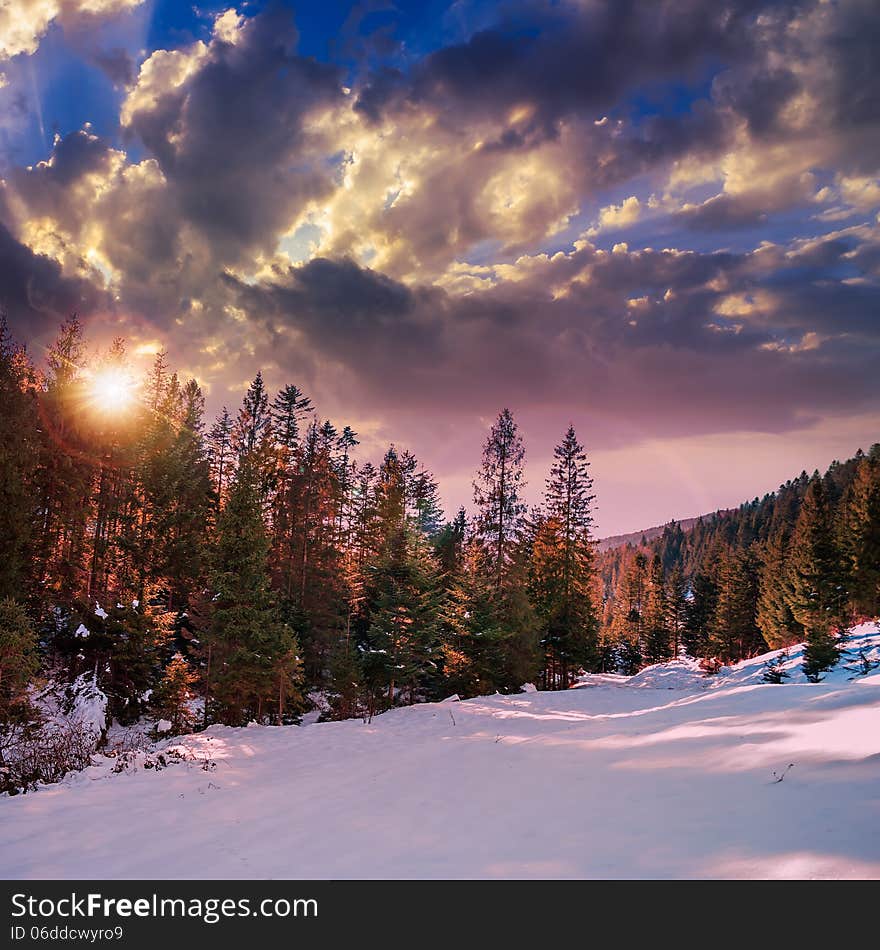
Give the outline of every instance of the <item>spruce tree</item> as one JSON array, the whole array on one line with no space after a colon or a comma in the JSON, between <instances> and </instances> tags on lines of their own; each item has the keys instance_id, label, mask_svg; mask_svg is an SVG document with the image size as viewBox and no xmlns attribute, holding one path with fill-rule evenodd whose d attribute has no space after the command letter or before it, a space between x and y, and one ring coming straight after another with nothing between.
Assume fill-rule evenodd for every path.
<instances>
[{"instance_id":1,"label":"spruce tree","mask_svg":"<svg viewBox=\"0 0 880 950\"><path fill-rule=\"evenodd\" d=\"M196 717L190 704L195 697L195 688L198 678L180 653L176 653L165 668L162 678L153 690L150 700L151 711L156 718L166 720L170 725L171 735L182 735L192 731L196 724Z\"/></svg>"},{"instance_id":2,"label":"spruce tree","mask_svg":"<svg viewBox=\"0 0 880 950\"><path fill-rule=\"evenodd\" d=\"M434 540L435 552L441 571L449 577L454 577L463 567L465 545L468 525L465 509L460 507L453 521L447 523Z\"/></svg>"},{"instance_id":3,"label":"spruce tree","mask_svg":"<svg viewBox=\"0 0 880 950\"><path fill-rule=\"evenodd\" d=\"M619 671L625 675L634 675L642 665L645 653L644 630L644 611L647 588L647 574L648 562L644 551L628 552L629 558L620 577L614 596L614 608L612 624L613 636Z\"/></svg>"},{"instance_id":4,"label":"spruce tree","mask_svg":"<svg viewBox=\"0 0 880 950\"><path fill-rule=\"evenodd\" d=\"M287 385L278 394L272 403L270 416L276 442L290 453L294 452L300 443L303 434L305 419L315 411L310 399L296 385Z\"/></svg>"},{"instance_id":5,"label":"spruce tree","mask_svg":"<svg viewBox=\"0 0 880 950\"><path fill-rule=\"evenodd\" d=\"M235 725L244 724L250 717L260 720L270 716L282 722L290 706L298 701L301 666L296 639L291 628L280 620L275 598L270 589L267 563L269 543L262 517L258 474L246 457L236 473L226 507L219 518L213 556L212 586L215 592L210 624L202 638L205 648L207 705L219 721Z\"/></svg>"},{"instance_id":6,"label":"spruce tree","mask_svg":"<svg viewBox=\"0 0 880 950\"><path fill-rule=\"evenodd\" d=\"M845 494L842 508L841 529L843 553L848 562L851 584L851 597L854 610L861 616L872 617L880 615L880 446L875 445L868 456L859 461L855 474Z\"/></svg>"},{"instance_id":7,"label":"spruce tree","mask_svg":"<svg viewBox=\"0 0 880 950\"><path fill-rule=\"evenodd\" d=\"M370 695L370 712L392 705L400 698L410 703L432 691L439 676L436 654L439 643L438 607L441 592L435 565L427 543L407 526L403 525L388 538L382 554L370 571L370 620L362 663L365 681Z\"/></svg>"},{"instance_id":8,"label":"spruce tree","mask_svg":"<svg viewBox=\"0 0 880 950\"><path fill-rule=\"evenodd\" d=\"M668 604L666 586L666 578L662 560L658 554L654 554L650 566L644 607L643 622L646 660L650 663L657 663L667 660L671 655L671 640L669 627Z\"/></svg>"},{"instance_id":9,"label":"spruce tree","mask_svg":"<svg viewBox=\"0 0 880 950\"><path fill-rule=\"evenodd\" d=\"M12 721L25 720L33 714L26 689L39 668L37 634L23 607L10 597L0 599L0 727Z\"/></svg>"},{"instance_id":10,"label":"spruce tree","mask_svg":"<svg viewBox=\"0 0 880 950\"><path fill-rule=\"evenodd\" d=\"M821 478L814 476L809 483L792 537L790 566L791 570L790 607L795 620L802 626L806 643L803 667L809 679L817 682L822 673L835 665L840 653L838 637L845 625L847 606L846 582L839 550L835 542L826 490Z\"/></svg>"},{"instance_id":11,"label":"spruce tree","mask_svg":"<svg viewBox=\"0 0 880 950\"><path fill-rule=\"evenodd\" d=\"M491 694L507 685L504 681L506 632L501 624L491 579L483 564L484 552L481 546L471 541L464 544L460 569L448 578L446 595L442 603L442 647L443 679L447 692L466 697Z\"/></svg>"},{"instance_id":12,"label":"spruce tree","mask_svg":"<svg viewBox=\"0 0 880 950\"><path fill-rule=\"evenodd\" d=\"M258 372L244 397L240 411L232 431L232 444L240 458L251 454L257 450L269 433L272 422L272 417L269 409L268 394L262 376L262 372Z\"/></svg>"},{"instance_id":13,"label":"spruce tree","mask_svg":"<svg viewBox=\"0 0 880 950\"><path fill-rule=\"evenodd\" d=\"M538 585L543 607L547 664L552 673L546 680L563 689L570 685L579 669L595 665L598 636L598 617L593 601L594 553L590 532L593 522L593 494L588 460L573 427L569 426L556 449L545 491L545 509L547 513L538 542L540 571L536 575L543 579Z\"/></svg>"},{"instance_id":14,"label":"spruce tree","mask_svg":"<svg viewBox=\"0 0 880 950\"><path fill-rule=\"evenodd\" d=\"M790 607L789 570L786 539L783 531L776 531L762 547L762 561L760 573L757 622L765 641L771 649L778 649L795 643L801 638L802 629L795 620Z\"/></svg>"},{"instance_id":15,"label":"spruce tree","mask_svg":"<svg viewBox=\"0 0 880 950\"><path fill-rule=\"evenodd\" d=\"M0 597L19 596L32 588L34 530L38 521L37 494L34 476L38 458L39 439L35 373L25 353L10 337L4 315L0 313L0 460Z\"/></svg>"},{"instance_id":16,"label":"spruce tree","mask_svg":"<svg viewBox=\"0 0 880 950\"><path fill-rule=\"evenodd\" d=\"M487 566L496 590L501 592L508 579L515 549L519 540L525 507L522 501L524 449L522 440L511 412L504 408L492 427L484 445L482 464L474 484L474 500L477 512L474 524L475 536L485 548Z\"/></svg>"},{"instance_id":17,"label":"spruce tree","mask_svg":"<svg viewBox=\"0 0 880 950\"><path fill-rule=\"evenodd\" d=\"M525 505L522 500L524 451L522 439L511 412L504 408L492 427L484 445L482 463L474 484L475 515L473 529L475 542L480 548L479 564L487 579L493 595L495 617L491 627L504 630L503 669L497 674L505 689L515 689L535 676L539 669L538 624L526 592L528 573L528 549L523 543Z\"/></svg>"},{"instance_id":18,"label":"spruce tree","mask_svg":"<svg viewBox=\"0 0 880 950\"><path fill-rule=\"evenodd\" d=\"M676 563L670 574L667 591L667 621L669 632L672 638L672 657L677 660L683 642L687 620L688 599L687 594L687 586L681 565Z\"/></svg>"},{"instance_id":19,"label":"spruce tree","mask_svg":"<svg viewBox=\"0 0 880 950\"><path fill-rule=\"evenodd\" d=\"M726 546L719 554L716 564L717 601L709 629L710 654L727 664L756 654L767 648L757 626L757 571L754 559L749 551Z\"/></svg>"},{"instance_id":20,"label":"spruce tree","mask_svg":"<svg viewBox=\"0 0 880 950\"><path fill-rule=\"evenodd\" d=\"M694 575L691 586L691 597L687 605L684 635L684 644L689 655L695 657L705 657L709 649L711 630L716 613L719 591L715 578L715 564L710 560Z\"/></svg>"},{"instance_id":21,"label":"spruce tree","mask_svg":"<svg viewBox=\"0 0 880 950\"><path fill-rule=\"evenodd\" d=\"M354 644L349 638L338 640L330 657L329 676L327 695L331 718L341 720L352 718L362 715L366 708L364 697L363 668L360 655Z\"/></svg>"},{"instance_id":22,"label":"spruce tree","mask_svg":"<svg viewBox=\"0 0 880 950\"><path fill-rule=\"evenodd\" d=\"M215 510L220 511L225 503L227 487L234 469L232 442L233 421L225 405L211 428L207 439L209 450L209 460L214 498Z\"/></svg>"},{"instance_id":23,"label":"spruce tree","mask_svg":"<svg viewBox=\"0 0 880 950\"><path fill-rule=\"evenodd\" d=\"M82 411L87 401L87 386L84 377L84 346L82 325L75 315L64 322L47 358L49 369L41 401L39 457L35 479L40 516L35 531L34 579L45 614L55 607L68 605L84 591L88 571L86 534L91 508L94 473L93 456L87 437L88 414Z\"/></svg>"}]
</instances>

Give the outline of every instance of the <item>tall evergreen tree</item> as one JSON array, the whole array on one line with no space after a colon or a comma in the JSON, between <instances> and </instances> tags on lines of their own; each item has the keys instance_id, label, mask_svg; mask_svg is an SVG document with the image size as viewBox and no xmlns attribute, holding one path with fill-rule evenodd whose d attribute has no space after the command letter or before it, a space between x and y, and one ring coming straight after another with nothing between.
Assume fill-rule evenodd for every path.
<instances>
[{"instance_id":1,"label":"tall evergreen tree","mask_svg":"<svg viewBox=\"0 0 880 950\"><path fill-rule=\"evenodd\" d=\"M262 376L262 372L258 372L244 397L240 411L232 431L232 444L240 458L256 451L269 434L272 418L269 408L268 394Z\"/></svg>"},{"instance_id":2,"label":"tall evergreen tree","mask_svg":"<svg viewBox=\"0 0 880 950\"><path fill-rule=\"evenodd\" d=\"M688 600L687 595L687 587L683 571L680 564L676 563L671 571L667 591L667 622L670 635L672 639L672 657L676 659L679 657L680 649L683 643L687 621Z\"/></svg>"},{"instance_id":3,"label":"tall evergreen tree","mask_svg":"<svg viewBox=\"0 0 880 950\"><path fill-rule=\"evenodd\" d=\"M725 548L719 553L717 581L717 600L709 631L710 644L714 654L727 664L756 654L766 647L757 626L757 572L754 558L748 550Z\"/></svg>"},{"instance_id":4,"label":"tall evergreen tree","mask_svg":"<svg viewBox=\"0 0 880 950\"><path fill-rule=\"evenodd\" d=\"M31 705L26 690L39 668L37 634L23 607L10 597L0 599L0 728L12 720L26 718L32 715Z\"/></svg>"},{"instance_id":5,"label":"tall evergreen tree","mask_svg":"<svg viewBox=\"0 0 880 950\"><path fill-rule=\"evenodd\" d=\"M210 625L201 638L206 647L206 705L221 722L241 725L250 718L262 719L272 713L279 723L299 698L301 666L297 641L290 627L280 621L275 599L270 589L267 563L269 544L261 512L259 476L246 457L235 475L227 505L219 519L214 553L212 586L215 592Z\"/></svg>"},{"instance_id":6,"label":"tall evergreen tree","mask_svg":"<svg viewBox=\"0 0 880 950\"><path fill-rule=\"evenodd\" d=\"M0 457L0 597L19 597L32 587L32 563L34 535L38 515L36 486L34 476L38 458L39 442L35 373L24 351L10 338L4 314L0 313Z\"/></svg>"},{"instance_id":7,"label":"tall evergreen tree","mask_svg":"<svg viewBox=\"0 0 880 950\"><path fill-rule=\"evenodd\" d=\"M649 663L657 663L666 660L672 655L669 625L668 604L665 573L662 560L659 554L654 554L650 564L643 619L645 646L645 657Z\"/></svg>"},{"instance_id":8,"label":"tall evergreen tree","mask_svg":"<svg viewBox=\"0 0 880 950\"><path fill-rule=\"evenodd\" d=\"M715 579L715 564L710 561L695 574L691 586L691 597L687 605L683 641L688 653L695 657L706 656L709 649L712 623L715 617L718 598L718 585Z\"/></svg>"},{"instance_id":9,"label":"tall evergreen tree","mask_svg":"<svg viewBox=\"0 0 880 950\"><path fill-rule=\"evenodd\" d=\"M790 593L788 587L789 569L785 534L780 530L775 532L761 548L761 564L757 613L757 623L764 639L771 649L779 649L797 642L802 634L802 629L795 620L790 607Z\"/></svg>"},{"instance_id":10,"label":"tall evergreen tree","mask_svg":"<svg viewBox=\"0 0 880 950\"><path fill-rule=\"evenodd\" d=\"M874 445L868 456L859 461L854 477L846 491L842 505L841 530L842 549L849 567L852 605L856 613L862 616L873 617L880 614L880 445Z\"/></svg>"},{"instance_id":11,"label":"tall evergreen tree","mask_svg":"<svg viewBox=\"0 0 880 950\"><path fill-rule=\"evenodd\" d=\"M209 456L212 484L216 510L220 510L225 502L227 488L234 470L234 462L232 444L233 423L227 408L224 406L220 415L211 427L208 437Z\"/></svg>"},{"instance_id":12,"label":"tall evergreen tree","mask_svg":"<svg viewBox=\"0 0 880 950\"><path fill-rule=\"evenodd\" d=\"M647 588L647 576L648 562L643 550L631 552L614 594L613 635L617 657L617 664L621 672L627 675L635 674L641 666L645 653L644 628L644 611Z\"/></svg>"},{"instance_id":13,"label":"tall evergreen tree","mask_svg":"<svg viewBox=\"0 0 880 950\"><path fill-rule=\"evenodd\" d=\"M523 542L525 505L522 501L524 446L512 413L504 408L492 427L484 445L482 463L474 484L475 515L473 528L475 541L481 549L480 568L485 573L492 591L496 614L493 626L504 630L503 668L498 675L505 689L515 689L535 676L539 669L538 623L526 592L529 552Z\"/></svg>"},{"instance_id":14,"label":"tall evergreen tree","mask_svg":"<svg viewBox=\"0 0 880 950\"><path fill-rule=\"evenodd\" d=\"M515 550L519 541L525 507L521 495L524 485L523 478L524 446L512 413L504 408L492 427L484 445L482 464L474 484L474 500L477 510L474 526L475 536L485 548L487 564L496 590L501 591L508 580Z\"/></svg>"},{"instance_id":15,"label":"tall evergreen tree","mask_svg":"<svg viewBox=\"0 0 880 950\"><path fill-rule=\"evenodd\" d=\"M447 592L442 604L442 638L441 651L444 681L447 691L467 697L493 693L504 686L506 632L497 608L494 588L487 572L483 568L484 551L481 546L471 541L464 544L460 569L447 579Z\"/></svg>"},{"instance_id":16,"label":"tall evergreen tree","mask_svg":"<svg viewBox=\"0 0 880 950\"><path fill-rule=\"evenodd\" d=\"M821 477L815 476L810 480L792 538L790 607L795 620L803 627L805 638L804 670L810 679L818 680L821 673L832 667L839 658L838 634L845 624L847 608L847 591L841 556L835 541L826 489Z\"/></svg>"},{"instance_id":17,"label":"tall evergreen tree","mask_svg":"<svg viewBox=\"0 0 880 950\"><path fill-rule=\"evenodd\" d=\"M588 458L570 425L561 442L554 450L554 461L546 483L545 498L546 518L542 518L533 546L533 592L540 605L544 628L545 660L545 683L549 688L569 686L580 668L593 666L596 659L598 632L598 617L593 601L593 546L590 536L593 497Z\"/></svg>"}]
</instances>

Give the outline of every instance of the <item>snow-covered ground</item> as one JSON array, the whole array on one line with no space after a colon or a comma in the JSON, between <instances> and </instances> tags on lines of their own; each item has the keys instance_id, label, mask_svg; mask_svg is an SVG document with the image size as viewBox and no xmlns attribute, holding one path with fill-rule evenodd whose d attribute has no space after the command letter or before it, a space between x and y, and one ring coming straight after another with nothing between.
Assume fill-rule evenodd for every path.
<instances>
[{"instance_id":1,"label":"snow-covered ground","mask_svg":"<svg viewBox=\"0 0 880 950\"><path fill-rule=\"evenodd\" d=\"M577 688L561 693L534 692L397 709L373 720L288 727L212 728L205 733L164 744L184 751L187 760L161 770L143 769L144 753L135 754L133 769L116 775L110 759L57 785L14 798L0 798L0 875L9 878L556 878L777 877L880 878L880 670L854 679L847 660L820 685L799 681L800 650L791 650L792 679L780 686L761 683L763 659L748 661L707 680L687 660L648 669L633 678L589 676ZM849 644L880 656L878 626L862 625Z\"/></svg>"}]
</instances>

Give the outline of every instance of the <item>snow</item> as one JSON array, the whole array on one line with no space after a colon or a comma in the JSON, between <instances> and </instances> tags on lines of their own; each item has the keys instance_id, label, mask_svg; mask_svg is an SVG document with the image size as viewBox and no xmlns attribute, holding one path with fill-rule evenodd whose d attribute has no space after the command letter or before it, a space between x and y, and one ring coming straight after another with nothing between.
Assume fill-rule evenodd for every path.
<instances>
[{"instance_id":1,"label":"snow","mask_svg":"<svg viewBox=\"0 0 880 950\"><path fill-rule=\"evenodd\" d=\"M696 660L686 658L645 668L629 680L629 685L656 688L714 688L722 686L757 684L762 683L767 661L779 657L784 651L776 650L729 667L722 667L717 675L707 677ZM856 674L858 651L862 648L869 661L880 663L880 626L875 622L860 624L850 630L844 644L845 654L834 669L822 675L824 683L845 683ZM808 683L803 671L803 643L788 648L788 658L780 667L788 673L785 684ZM581 682L590 679L586 676Z\"/></svg>"},{"instance_id":2,"label":"snow","mask_svg":"<svg viewBox=\"0 0 880 950\"><path fill-rule=\"evenodd\" d=\"M77 677L67 691L64 711L68 720L79 723L97 736L105 729L108 700L106 694L99 688L94 673L84 673Z\"/></svg>"},{"instance_id":3,"label":"snow","mask_svg":"<svg viewBox=\"0 0 880 950\"><path fill-rule=\"evenodd\" d=\"M801 650L791 649L792 678L779 685L762 683L765 655L706 677L687 659L646 670L635 677L590 675L569 691L484 697L456 703L454 718L442 703L400 708L372 719L286 727L212 728L198 735L166 740L116 773L113 758L96 757L96 765L54 786L0 801L0 878L145 878L880 878L880 669L855 678L844 662L820 684L801 682L795 669ZM880 631L875 623L856 629L848 649L880 653ZM161 769L147 766L162 752L171 764Z\"/></svg>"},{"instance_id":4,"label":"snow","mask_svg":"<svg viewBox=\"0 0 880 950\"><path fill-rule=\"evenodd\" d=\"M173 727L171 722L167 720L163 719L159 719L156 725L156 729L158 733L167 733L171 731Z\"/></svg>"},{"instance_id":5,"label":"snow","mask_svg":"<svg viewBox=\"0 0 880 950\"><path fill-rule=\"evenodd\" d=\"M79 638L88 638L90 635L90 631L82 624L80 624L74 633L74 637Z\"/></svg>"},{"instance_id":6,"label":"snow","mask_svg":"<svg viewBox=\"0 0 880 950\"><path fill-rule=\"evenodd\" d=\"M108 615L106 611L99 605L96 605L95 615L101 619L107 619Z\"/></svg>"}]
</instances>

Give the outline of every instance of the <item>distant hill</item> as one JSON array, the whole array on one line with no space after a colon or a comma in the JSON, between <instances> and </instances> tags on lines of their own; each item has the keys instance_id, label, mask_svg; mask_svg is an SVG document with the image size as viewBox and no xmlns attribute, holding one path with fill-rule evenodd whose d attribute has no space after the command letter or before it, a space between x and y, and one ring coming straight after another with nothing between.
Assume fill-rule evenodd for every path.
<instances>
[{"instance_id":1,"label":"distant hill","mask_svg":"<svg viewBox=\"0 0 880 950\"><path fill-rule=\"evenodd\" d=\"M640 544L643 538L649 542L662 535L665 525L661 525L629 533L606 537L597 542L597 551L602 552L630 544L636 545ZM680 525L683 531L688 531L697 523L700 517L707 518L711 515L705 515L686 519L675 522Z\"/></svg>"}]
</instances>

